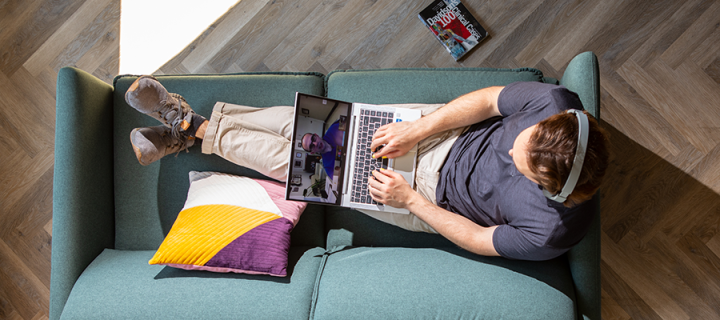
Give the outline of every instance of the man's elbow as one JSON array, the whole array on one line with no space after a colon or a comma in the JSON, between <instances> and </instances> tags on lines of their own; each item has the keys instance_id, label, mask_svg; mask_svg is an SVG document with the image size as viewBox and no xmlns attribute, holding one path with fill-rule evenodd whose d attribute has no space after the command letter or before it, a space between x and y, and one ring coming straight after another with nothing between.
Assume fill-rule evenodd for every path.
<instances>
[{"instance_id":1,"label":"man's elbow","mask_svg":"<svg viewBox=\"0 0 720 320\"><path fill-rule=\"evenodd\" d=\"M464 248L471 252L479 255L488 256L501 256L496 250L493 243L493 234L497 226L493 226L491 227L481 227L482 229L472 237L472 241L469 248Z\"/></svg>"}]
</instances>

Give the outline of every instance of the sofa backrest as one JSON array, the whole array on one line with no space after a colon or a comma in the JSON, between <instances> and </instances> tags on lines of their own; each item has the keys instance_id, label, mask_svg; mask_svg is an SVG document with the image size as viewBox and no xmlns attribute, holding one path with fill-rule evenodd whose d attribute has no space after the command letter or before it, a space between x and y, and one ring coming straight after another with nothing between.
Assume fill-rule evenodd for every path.
<instances>
[{"instance_id":1,"label":"sofa backrest","mask_svg":"<svg viewBox=\"0 0 720 320\"><path fill-rule=\"evenodd\" d=\"M217 171L257 178L263 177L257 172L235 165L215 155L203 155L197 147L176 157L170 155L148 166L140 165L134 155L129 138L130 131L137 127L161 125L158 121L136 111L125 103L124 94L137 76L118 76L114 82L114 102L113 119L115 205L116 249L137 250L156 250L163 240L185 202L189 185L188 171ZM324 75L316 73L288 73L273 72L229 75L156 76L169 92L181 94L198 114L210 118L213 106L218 101L258 107L293 105L296 91L317 95L324 95ZM307 210L302 223L304 227L318 229L312 232L293 232L293 245L324 246L323 221L323 207Z\"/></svg>"},{"instance_id":2,"label":"sofa backrest","mask_svg":"<svg viewBox=\"0 0 720 320\"><path fill-rule=\"evenodd\" d=\"M531 68L505 69L483 68L446 68L444 69L391 69L369 70L340 70L329 73L326 79L326 90L329 98L374 104L415 103L426 103L431 104L446 103L464 94L486 87L498 85L502 86L517 81L546 81L554 82L554 79L543 77L543 73L539 70Z\"/></svg>"}]
</instances>

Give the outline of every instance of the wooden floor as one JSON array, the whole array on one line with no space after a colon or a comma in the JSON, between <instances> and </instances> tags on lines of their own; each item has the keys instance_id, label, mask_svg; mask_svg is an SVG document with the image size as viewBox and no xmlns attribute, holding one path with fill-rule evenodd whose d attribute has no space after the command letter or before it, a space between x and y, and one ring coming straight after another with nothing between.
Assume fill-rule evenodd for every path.
<instances>
[{"instance_id":1,"label":"wooden floor","mask_svg":"<svg viewBox=\"0 0 720 320\"><path fill-rule=\"evenodd\" d=\"M416 15L430 0L415 1L383 0L243 0L157 73L219 73L274 70L292 71L405 67L535 67L554 77L560 77L572 56L590 49L598 55L601 70L602 124L610 132L614 157L602 195L602 315L606 319L720 319L720 1L689 0L661 1L612 0L585 1L463 0L492 35L458 65L425 30ZM50 275L55 86L57 71L62 66L75 65L109 82L118 70L119 0L0 0L0 179L0 319L41 319L47 317ZM171 24L185 17L169 17L157 16Z\"/></svg>"}]
</instances>

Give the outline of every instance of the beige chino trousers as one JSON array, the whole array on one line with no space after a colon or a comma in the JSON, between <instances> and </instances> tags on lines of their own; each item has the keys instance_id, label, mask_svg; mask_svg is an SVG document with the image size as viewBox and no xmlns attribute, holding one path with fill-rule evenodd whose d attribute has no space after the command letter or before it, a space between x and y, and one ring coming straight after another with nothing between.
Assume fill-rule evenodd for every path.
<instances>
[{"instance_id":1,"label":"beige chino trousers","mask_svg":"<svg viewBox=\"0 0 720 320\"><path fill-rule=\"evenodd\" d=\"M292 149L293 107L283 106L260 108L217 102L213 110L202 144L202 152L206 154L216 154L231 162L254 170L271 178L281 181L286 181L289 156ZM439 179L439 173L454 142L468 127L446 131L433 135L421 141L418 145L418 160L415 178L415 190L432 203L436 204L435 190ZM363 213L379 220L411 231L436 232L433 228L413 214L401 214L361 209ZM386 106L420 109L424 117L443 106L443 104L399 104Z\"/></svg>"}]
</instances>

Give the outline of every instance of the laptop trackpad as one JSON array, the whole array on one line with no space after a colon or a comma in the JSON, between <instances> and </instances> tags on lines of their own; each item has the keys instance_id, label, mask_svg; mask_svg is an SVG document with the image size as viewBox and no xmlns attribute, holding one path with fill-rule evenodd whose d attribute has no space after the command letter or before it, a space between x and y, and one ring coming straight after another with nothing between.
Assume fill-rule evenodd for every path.
<instances>
[{"instance_id":1,"label":"laptop trackpad","mask_svg":"<svg viewBox=\"0 0 720 320\"><path fill-rule=\"evenodd\" d=\"M399 173L404 177L406 181L413 185L413 175L415 164L416 152L408 152L408 153L400 157L394 159L393 170L398 173Z\"/></svg>"}]
</instances>

